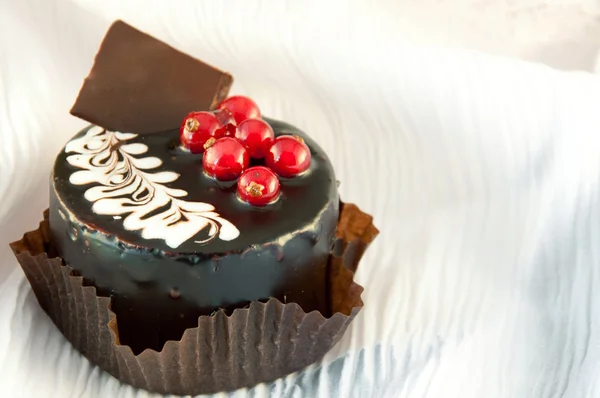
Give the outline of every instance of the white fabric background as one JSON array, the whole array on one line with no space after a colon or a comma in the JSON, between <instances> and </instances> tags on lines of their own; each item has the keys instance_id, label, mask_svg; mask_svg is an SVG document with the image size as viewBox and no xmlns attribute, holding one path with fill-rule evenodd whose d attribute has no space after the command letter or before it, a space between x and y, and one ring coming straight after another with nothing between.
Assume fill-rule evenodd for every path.
<instances>
[{"instance_id":1,"label":"white fabric background","mask_svg":"<svg viewBox=\"0 0 600 398\"><path fill-rule=\"evenodd\" d=\"M57 152L84 122L68 116L69 108L91 63L100 39L112 19L119 16L183 50L232 72L237 79L233 91L253 96L267 115L286 120L309 132L327 150L336 169L344 200L356 203L374 215L381 234L368 253L356 278L366 287L364 309L341 342L321 364L278 382L235 393L235 397L348 397L575 398L600 396L600 244L600 79L590 74L558 72L547 67L458 49L443 49L409 34L400 21L417 22L396 3L259 1L157 2L6 0L0 2L0 217L0 298L0 397L149 397L100 372L73 350L40 309L6 244L36 226L47 203L48 171ZM589 47L589 64L572 67L592 71L596 48ZM516 45L508 55L525 56ZM504 53L490 45L489 52ZM479 48L464 41L464 47Z\"/></svg>"}]
</instances>

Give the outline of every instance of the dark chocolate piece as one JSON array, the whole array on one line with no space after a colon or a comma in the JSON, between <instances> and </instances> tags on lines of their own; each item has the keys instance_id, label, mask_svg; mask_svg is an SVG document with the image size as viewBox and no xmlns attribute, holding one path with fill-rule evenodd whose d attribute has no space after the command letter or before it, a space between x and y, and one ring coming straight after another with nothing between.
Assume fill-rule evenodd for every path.
<instances>
[{"instance_id":1,"label":"dark chocolate piece","mask_svg":"<svg viewBox=\"0 0 600 398\"><path fill-rule=\"evenodd\" d=\"M90 74L86 79L71 112L75 116L110 130L143 134L164 131L178 127L188 112L213 109L226 97L233 81L232 76L183 53L121 21L116 21L109 29L101 45Z\"/></svg>"},{"instance_id":2,"label":"dark chocolate piece","mask_svg":"<svg viewBox=\"0 0 600 398\"><path fill-rule=\"evenodd\" d=\"M185 328L196 327L198 316L210 314L221 307L228 313L251 302L275 297L284 303L297 302L306 312L317 310L328 317L329 306L327 287L328 259L336 237L335 231L339 213L339 201L333 168L324 151L304 133L285 123L269 120L276 134L296 134L302 137L311 150L312 162L308 172L298 177L281 180L281 196L275 204L263 208L250 206L237 199L235 183L219 183L202 174L202 155L194 155L173 147L178 141L178 130L139 136L114 143L110 155L97 145L89 145L77 140L94 130L86 129L77 135L57 157L50 195L50 224L54 242L61 257L102 294L112 296L112 307L119 319L119 335L122 343L129 345L137 353L146 348L161 349L166 340L179 340ZM111 174L123 191L119 194L112 188L105 193L113 198L127 198L135 190L145 206L149 206L145 191L157 193L166 187L186 191L187 195L178 197L172 202L165 202L141 219L163 214L172 222L176 221L170 209L181 208L181 201L206 203L215 206L214 212L239 229L239 236L232 240L220 240L218 231L210 240L210 227L205 227L175 248L168 246L165 239L145 239L140 230L126 230L123 225L128 214L115 215L94 213L88 191L102 188L96 183L75 185L70 179L85 168L85 173L105 172L104 163L124 157L138 167L143 167L144 159L162 159L162 164L146 171L145 180L152 179L152 173L177 173L177 179L144 189L142 185L129 185L122 183L121 174ZM136 170L130 170L123 164L118 167L133 184L141 184ZM78 161L86 160L82 167L76 167L68 160L71 155ZM89 153L81 154L82 149L99 151L94 159L88 159ZM136 155L127 155L127 147L131 147Z\"/></svg>"}]
</instances>

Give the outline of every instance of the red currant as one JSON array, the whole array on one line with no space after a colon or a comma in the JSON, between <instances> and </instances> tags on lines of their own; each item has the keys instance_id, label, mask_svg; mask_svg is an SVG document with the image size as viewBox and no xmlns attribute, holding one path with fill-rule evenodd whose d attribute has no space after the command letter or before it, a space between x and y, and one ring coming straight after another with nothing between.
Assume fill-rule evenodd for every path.
<instances>
[{"instance_id":1,"label":"red currant","mask_svg":"<svg viewBox=\"0 0 600 398\"><path fill-rule=\"evenodd\" d=\"M257 105L254 101L247 97L241 96L233 96L226 99L218 105L218 109L226 109L230 111L237 124L239 124L243 121L247 119L257 119L261 117L260 111Z\"/></svg>"},{"instance_id":2,"label":"red currant","mask_svg":"<svg viewBox=\"0 0 600 398\"><path fill-rule=\"evenodd\" d=\"M274 139L274 134L273 130L269 124L261 119L247 119L238 125L237 130L234 137L239 140L247 149L251 157L254 158L259 159L264 157L271 145Z\"/></svg>"},{"instance_id":3,"label":"red currant","mask_svg":"<svg viewBox=\"0 0 600 398\"><path fill-rule=\"evenodd\" d=\"M233 180L239 177L243 170L247 168L249 164L249 156L248 152L242 144L234 138L228 137L224 137L213 142L211 141L203 156L203 168L208 175L219 180L226 181Z\"/></svg>"},{"instance_id":4,"label":"red currant","mask_svg":"<svg viewBox=\"0 0 600 398\"><path fill-rule=\"evenodd\" d=\"M208 139L214 136L216 130L219 126L219 123L214 114L207 112L191 112L185 118L180 128L180 141L182 145L193 153L200 153L204 152L204 145Z\"/></svg>"},{"instance_id":5,"label":"red currant","mask_svg":"<svg viewBox=\"0 0 600 398\"><path fill-rule=\"evenodd\" d=\"M218 120L220 126L215 132L215 138L230 137L234 137L236 132L236 122L231 112L227 109L218 109L213 112Z\"/></svg>"},{"instance_id":6,"label":"red currant","mask_svg":"<svg viewBox=\"0 0 600 398\"><path fill-rule=\"evenodd\" d=\"M276 138L266 154L265 159L266 165L279 175L283 177L294 177L308 169L311 161L311 155L310 150L301 137L293 135L284 135Z\"/></svg>"},{"instance_id":7,"label":"red currant","mask_svg":"<svg viewBox=\"0 0 600 398\"><path fill-rule=\"evenodd\" d=\"M256 166L248 169L243 172L237 183L237 189L238 195L243 201L255 206L264 206L276 200L280 191L280 185L277 177L269 168L262 166Z\"/></svg>"}]
</instances>

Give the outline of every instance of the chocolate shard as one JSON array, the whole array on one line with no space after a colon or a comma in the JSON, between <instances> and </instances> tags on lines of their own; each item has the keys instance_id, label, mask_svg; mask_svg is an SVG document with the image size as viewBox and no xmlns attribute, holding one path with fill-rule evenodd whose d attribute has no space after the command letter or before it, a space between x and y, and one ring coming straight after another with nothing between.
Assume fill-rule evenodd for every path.
<instances>
[{"instance_id":1,"label":"chocolate shard","mask_svg":"<svg viewBox=\"0 0 600 398\"><path fill-rule=\"evenodd\" d=\"M77 99L70 113L89 122L114 131L144 133L159 132L178 127L188 112L213 109L226 97L233 81L232 76L179 51L121 21L116 21L111 26L102 42L90 74L85 80Z\"/></svg>"}]
</instances>

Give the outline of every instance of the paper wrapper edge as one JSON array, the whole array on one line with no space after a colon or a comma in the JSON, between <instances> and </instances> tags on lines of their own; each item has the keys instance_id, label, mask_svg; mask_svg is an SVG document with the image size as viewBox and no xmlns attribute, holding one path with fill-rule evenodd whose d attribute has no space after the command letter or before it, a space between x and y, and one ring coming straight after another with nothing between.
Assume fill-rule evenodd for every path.
<instances>
[{"instance_id":1,"label":"paper wrapper edge","mask_svg":"<svg viewBox=\"0 0 600 398\"><path fill-rule=\"evenodd\" d=\"M97 296L95 287L83 285L83 278L73 275L73 269L63 264L62 259L56 256L51 246L47 210L38 229L25 234L22 239L10 245L31 286L40 305L68 340L89 360L121 381L142 389L163 394L194 395L228 391L274 380L304 368L320 360L339 340L363 305L361 295L363 288L352 280L362 254L378 233L372 222L372 217L364 213L354 205L342 203L334 252L330 258L330 284L332 316L327 318L317 311L306 313L295 303L284 304L273 298L264 303L252 302L248 308L237 309L228 317L222 310L211 316L199 316L198 327L186 330L180 341L168 341L160 352L148 349L136 356L128 346L120 345L117 316L111 311L109 298Z\"/></svg>"}]
</instances>

